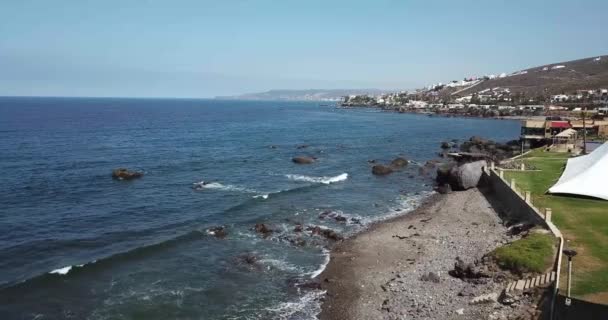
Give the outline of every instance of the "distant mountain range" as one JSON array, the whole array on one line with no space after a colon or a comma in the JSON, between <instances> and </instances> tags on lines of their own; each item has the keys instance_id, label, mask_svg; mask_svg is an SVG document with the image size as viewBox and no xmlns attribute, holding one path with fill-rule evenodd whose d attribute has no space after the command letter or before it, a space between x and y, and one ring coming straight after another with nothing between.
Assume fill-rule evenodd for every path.
<instances>
[{"instance_id":1,"label":"distant mountain range","mask_svg":"<svg viewBox=\"0 0 608 320\"><path fill-rule=\"evenodd\" d=\"M263 100L300 101L337 101L341 99L341 97L351 95L360 95L364 94L371 95L377 95L389 92L389 90L371 89L309 89L305 90L270 90L265 92L255 93L251 93L233 96L219 96L215 99L228 100Z\"/></svg>"}]
</instances>

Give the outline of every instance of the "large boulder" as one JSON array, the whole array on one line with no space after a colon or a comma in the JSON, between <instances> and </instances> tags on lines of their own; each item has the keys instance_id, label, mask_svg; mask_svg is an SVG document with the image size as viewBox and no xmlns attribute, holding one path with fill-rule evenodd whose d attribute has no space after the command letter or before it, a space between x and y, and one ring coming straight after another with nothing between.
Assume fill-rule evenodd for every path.
<instances>
[{"instance_id":1,"label":"large boulder","mask_svg":"<svg viewBox=\"0 0 608 320\"><path fill-rule=\"evenodd\" d=\"M135 171L131 171L125 168L117 168L112 171L112 177L113 179L122 180L129 180L142 177L144 173Z\"/></svg>"},{"instance_id":2,"label":"large boulder","mask_svg":"<svg viewBox=\"0 0 608 320\"><path fill-rule=\"evenodd\" d=\"M374 165L372 168L372 173L375 175L387 175L393 172L393 170L391 167L379 164L378 165Z\"/></svg>"},{"instance_id":3,"label":"large boulder","mask_svg":"<svg viewBox=\"0 0 608 320\"><path fill-rule=\"evenodd\" d=\"M437 167L437 171L436 182L440 185L446 184L450 182L450 173L452 169L455 165L455 163L444 163L446 164L442 164Z\"/></svg>"},{"instance_id":4,"label":"large boulder","mask_svg":"<svg viewBox=\"0 0 608 320\"><path fill-rule=\"evenodd\" d=\"M402 168L408 165L408 160L402 157L398 157L391 162L391 166L394 168Z\"/></svg>"},{"instance_id":5,"label":"large boulder","mask_svg":"<svg viewBox=\"0 0 608 320\"><path fill-rule=\"evenodd\" d=\"M311 164L315 162L315 158L314 157L302 156L299 156L292 158L292 162L296 163L297 164Z\"/></svg>"},{"instance_id":6,"label":"large boulder","mask_svg":"<svg viewBox=\"0 0 608 320\"><path fill-rule=\"evenodd\" d=\"M487 167L487 163L484 159L479 161L471 162L462 164L458 166L453 167L450 171L449 178L449 182L454 190L466 190L472 188L477 187L484 169L482 168Z\"/></svg>"}]
</instances>

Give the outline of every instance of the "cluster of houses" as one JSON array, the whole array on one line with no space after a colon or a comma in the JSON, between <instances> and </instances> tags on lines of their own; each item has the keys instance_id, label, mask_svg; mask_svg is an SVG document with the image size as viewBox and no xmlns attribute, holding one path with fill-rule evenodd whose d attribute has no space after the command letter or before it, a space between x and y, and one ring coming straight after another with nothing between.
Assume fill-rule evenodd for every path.
<instances>
[{"instance_id":1,"label":"cluster of houses","mask_svg":"<svg viewBox=\"0 0 608 320\"><path fill-rule=\"evenodd\" d=\"M578 90L572 94L560 94L551 96L551 103L590 103L595 104L608 105L608 89L597 89L595 90Z\"/></svg>"},{"instance_id":2,"label":"cluster of houses","mask_svg":"<svg viewBox=\"0 0 608 320\"><path fill-rule=\"evenodd\" d=\"M564 149L563 151L573 151L580 137L584 134L591 138L597 138L604 139L608 138L608 120L586 119L563 119L559 117L548 117L544 120L523 120L521 128L521 138L525 143L533 146L542 145L549 145Z\"/></svg>"}]
</instances>

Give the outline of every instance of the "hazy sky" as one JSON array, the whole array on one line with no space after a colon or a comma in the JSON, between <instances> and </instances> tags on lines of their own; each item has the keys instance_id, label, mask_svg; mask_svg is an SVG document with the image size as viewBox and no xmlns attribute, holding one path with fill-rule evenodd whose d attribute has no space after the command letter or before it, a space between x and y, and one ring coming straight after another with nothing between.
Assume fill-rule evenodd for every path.
<instances>
[{"instance_id":1,"label":"hazy sky","mask_svg":"<svg viewBox=\"0 0 608 320\"><path fill-rule=\"evenodd\" d=\"M608 1L427 1L351 1L281 0L271 1L221 0L215 1L69 0L0 0L0 95L202 97L279 89L334 88L391 88L408 89L435 82L445 82L471 75L506 72L542 64L586 57L608 53L606 17Z\"/></svg>"}]
</instances>

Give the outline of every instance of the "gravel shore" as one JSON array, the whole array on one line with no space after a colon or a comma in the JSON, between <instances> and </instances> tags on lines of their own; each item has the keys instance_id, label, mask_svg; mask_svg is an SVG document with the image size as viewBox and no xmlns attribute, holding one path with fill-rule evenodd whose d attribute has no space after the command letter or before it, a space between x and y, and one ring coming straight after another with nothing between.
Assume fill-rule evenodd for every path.
<instances>
[{"instance_id":1,"label":"gravel shore","mask_svg":"<svg viewBox=\"0 0 608 320\"><path fill-rule=\"evenodd\" d=\"M367 230L339 244L332 250L330 263L319 277L322 287L327 293L320 316L320 320L335 319L488 319L491 313L502 319L498 313L504 313L500 305L494 304L473 305L469 303L473 297L483 294L497 292L504 288L504 283L499 279L489 279L473 284L451 276L447 272L453 269L457 257L468 263L480 259L486 254L502 244L512 241L497 214L482 194L476 189L443 195L434 195L418 209L404 216L373 225Z\"/></svg>"}]
</instances>

